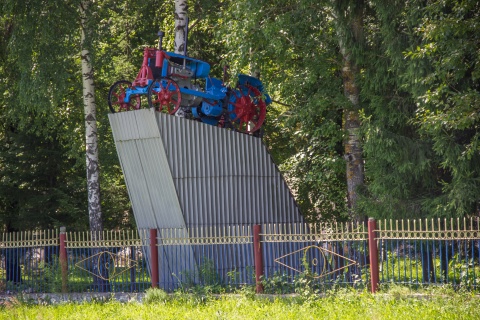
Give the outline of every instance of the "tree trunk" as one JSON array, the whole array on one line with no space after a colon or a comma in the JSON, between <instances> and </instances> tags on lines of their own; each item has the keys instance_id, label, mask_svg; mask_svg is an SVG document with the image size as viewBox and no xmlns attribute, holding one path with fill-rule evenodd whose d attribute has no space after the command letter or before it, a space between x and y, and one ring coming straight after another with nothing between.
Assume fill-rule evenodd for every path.
<instances>
[{"instance_id":1,"label":"tree trunk","mask_svg":"<svg viewBox=\"0 0 480 320\"><path fill-rule=\"evenodd\" d=\"M88 19L90 0L83 0L80 5L81 29L81 58L82 72L83 94L86 134L86 167L87 181L88 201L89 223L93 241L101 239L101 232L103 228L100 199L99 168L97 134L96 109L95 95L94 74L93 67L91 63L91 54L87 46L87 37L89 37L92 31L88 23ZM94 287L99 291L109 291L108 278L108 271L98 259L101 256L99 247L92 250L94 259L92 266L94 277Z\"/></svg>"},{"instance_id":2,"label":"tree trunk","mask_svg":"<svg viewBox=\"0 0 480 320\"><path fill-rule=\"evenodd\" d=\"M86 45L86 37L89 33L87 22L88 7L91 2L83 0L80 6L81 22L81 58L82 72L83 94L86 133L86 168L87 178L88 200L89 222L91 231L99 231L103 229L100 201L99 168L98 155L97 130L96 113L94 74L91 62L91 55Z\"/></svg>"},{"instance_id":3,"label":"tree trunk","mask_svg":"<svg viewBox=\"0 0 480 320\"><path fill-rule=\"evenodd\" d=\"M186 48L187 42L187 31L188 17L187 19L188 7L187 0L175 0L175 38L174 47L175 53L183 54Z\"/></svg>"},{"instance_id":4,"label":"tree trunk","mask_svg":"<svg viewBox=\"0 0 480 320\"><path fill-rule=\"evenodd\" d=\"M175 0L175 10L174 14L175 22L175 31L174 52L178 54L187 54L186 49L187 43L188 21L188 17L187 15L188 11L188 7L187 0ZM188 107L181 105L175 114L176 116L181 117L186 117ZM185 86L189 87L190 81L189 79L186 80L179 83L181 87ZM187 83L181 83L185 81Z\"/></svg>"},{"instance_id":5,"label":"tree trunk","mask_svg":"<svg viewBox=\"0 0 480 320\"><path fill-rule=\"evenodd\" d=\"M359 114L360 106L360 92L356 78L359 74L359 69L352 56L352 50L351 46L363 43L363 1L354 1L347 7L345 12L337 12L337 33L340 51L343 59L342 66L342 75L345 97L349 100L351 104L350 108L344 110L344 128L347 134L344 147L346 164L347 194L347 203L349 211L349 215L352 220L363 221L364 217L358 214L356 210L357 202L357 191L364 183L364 169L363 152L359 135L360 123L360 118ZM353 34L352 39L347 39L347 34ZM343 21L347 25L341 25Z\"/></svg>"}]
</instances>

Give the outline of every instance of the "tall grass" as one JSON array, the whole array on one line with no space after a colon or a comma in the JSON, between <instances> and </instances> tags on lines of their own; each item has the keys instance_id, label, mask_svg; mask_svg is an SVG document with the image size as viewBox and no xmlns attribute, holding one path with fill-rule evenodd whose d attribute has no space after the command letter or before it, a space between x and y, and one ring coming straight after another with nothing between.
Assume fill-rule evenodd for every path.
<instances>
[{"instance_id":1,"label":"tall grass","mask_svg":"<svg viewBox=\"0 0 480 320\"><path fill-rule=\"evenodd\" d=\"M180 294L167 297L163 295L158 298L147 299L144 303L132 302L123 304L115 301L83 303L71 303L55 305L37 305L21 302L3 305L0 310L0 319L139 319L306 319L417 319L480 319L479 298L471 294L448 293L449 295L432 295L421 298L414 298L404 293L385 295L374 295L364 292L338 292L319 299L277 298L273 299L245 296L223 296L219 298Z\"/></svg>"}]
</instances>

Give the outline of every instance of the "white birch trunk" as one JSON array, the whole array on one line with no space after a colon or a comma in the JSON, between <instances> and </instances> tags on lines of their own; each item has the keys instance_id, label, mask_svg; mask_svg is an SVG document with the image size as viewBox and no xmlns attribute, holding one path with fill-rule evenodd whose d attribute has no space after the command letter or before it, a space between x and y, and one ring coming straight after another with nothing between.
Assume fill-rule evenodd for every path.
<instances>
[{"instance_id":1,"label":"white birch trunk","mask_svg":"<svg viewBox=\"0 0 480 320\"><path fill-rule=\"evenodd\" d=\"M86 153L86 169L87 179L88 201L89 222L91 231L101 231L103 227L102 222L102 216L100 202L99 165L97 135L96 108L95 97L94 74L91 62L91 55L85 45L86 37L89 33L87 23L87 17L90 1L86 0L81 2L80 8L81 26L81 58L84 108L85 121Z\"/></svg>"},{"instance_id":2,"label":"white birch trunk","mask_svg":"<svg viewBox=\"0 0 480 320\"><path fill-rule=\"evenodd\" d=\"M83 0L80 4L81 32L81 55L82 77L85 122L86 152L86 170L87 178L88 206L90 230L92 235L92 240L101 240L103 227L100 200L99 167L97 133L96 110L95 94L94 75L93 67L91 63L91 54L86 46L86 41L91 32L87 23L90 0ZM111 290L108 278L108 270L106 264L100 253L101 248L93 248L91 252L93 261L91 271L93 275L94 291L107 292Z\"/></svg>"},{"instance_id":3,"label":"white birch trunk","mask_svg":"<svg viewBox=\"0 0 480 320\"><path fill-rule=\"evenodd\" d=\"M187 24L188 20L187 19L188 7L187 0L175 0L175 14L174 12L175 20L175 38L174 47L175 53L183 54L185 49L187 38Z\"/></svg>"},{"instance_id":4,"label":"white birch trunk","mask_svg":"<svg viewBox=\"0 0 480 320\"><path fill-rule=\"evenodd\" d=\"M178 54L184 54L187 43L187 36L188 20L187 16L188 12L188 7L187 0L175 0L175 10L174 14L175 24L175 31L174 52ZM186 107L180 106L175 115L179 117L186 117Z\"/></svg>"}]
</instances>

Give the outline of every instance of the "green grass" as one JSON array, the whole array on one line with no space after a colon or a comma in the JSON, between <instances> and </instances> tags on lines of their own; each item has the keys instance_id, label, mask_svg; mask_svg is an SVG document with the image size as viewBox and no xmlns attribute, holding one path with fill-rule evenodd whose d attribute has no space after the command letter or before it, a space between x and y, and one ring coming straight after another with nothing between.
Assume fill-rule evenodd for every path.
<instances>
[{"instance_id":1,"label":"green grass","mask_svg":"<svg viewBox=\"0 0 480 320\"><path fill-rule=\"evenodd\" d=\"M469 294L448 293L448 295L431 295L421 298L414 298L404 292L386 295L380 294L374 295L364 292L351 292L338 292L319 299L278 298L271 300L264 298L245 296L223 296L217 299L212 297L178 294L171 296L160 294L150 294L150 298L143 303L133 302L123 304L115 301L86 303L79 304L73 303L54 305L34 305L26 303L16 303L5 305L0 309L0 319L185 319L343 319L480 319L479 298Z\"/></svg>"}]
</instances>

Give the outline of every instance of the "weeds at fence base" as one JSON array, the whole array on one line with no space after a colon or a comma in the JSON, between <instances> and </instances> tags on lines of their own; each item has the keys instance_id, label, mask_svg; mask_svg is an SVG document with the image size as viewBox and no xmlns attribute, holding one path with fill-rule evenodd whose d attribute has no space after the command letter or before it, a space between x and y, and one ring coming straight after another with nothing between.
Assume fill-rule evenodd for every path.
<instances>
[{"instance_id":1,"label":"weeds at fence base","mask_svg":"<svg viewBox=\"0 0 480 320\"><path fill-rule=\"evenodd\" d=\"M146 290L143 302L147 304L158 303L166 303L170 298L168 294L164 291L160 289L156 288L152 288Z\"/></svg>"}]
</instances>

